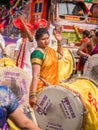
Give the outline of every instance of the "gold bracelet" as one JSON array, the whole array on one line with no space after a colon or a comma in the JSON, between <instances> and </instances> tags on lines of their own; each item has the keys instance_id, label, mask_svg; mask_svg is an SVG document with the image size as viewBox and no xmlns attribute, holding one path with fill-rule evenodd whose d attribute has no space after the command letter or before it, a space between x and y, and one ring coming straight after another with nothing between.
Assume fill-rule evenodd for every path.
<instances>
[{"instance_id":1,"label":"gold bracelet","mask_svg":"<svg viewBox=\"0 0 98 130\"><path fill-rule=\"evenodd\" d=\"M38 95L32 95L31 93L30 98L32 97L36 97Z\"/></svg>"},{"instance_id":2,"label":"gold bracelet","mask_svg":"<svg viewBox=\"0 0 98 130\"><path fill-rule=\"evenodd\" d=\"M31 92L32 93L30 95L34 96L38 94L35 92Z\"/></svg>"}]
</instances>

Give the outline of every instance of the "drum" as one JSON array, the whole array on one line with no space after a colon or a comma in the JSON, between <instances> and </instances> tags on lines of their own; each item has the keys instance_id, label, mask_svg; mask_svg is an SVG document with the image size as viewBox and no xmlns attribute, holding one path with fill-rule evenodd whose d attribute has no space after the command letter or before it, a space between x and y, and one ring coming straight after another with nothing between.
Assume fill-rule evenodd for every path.
<instances>
[{"instance_id":1,"label":"drum","mask_svg":"<svg viewBox=\"0 0 98 130\"><path fill-rule=\"evenodd\" d=\"M60 86L61 85L57 85L55 86L50 86L43 89L38 95L38 102L45 112L42 111L42 109L40 109L40 107L35 106L34 108L34 112L39 126L44 130L65 130L66 127L66 130L80 130L80 129L82 125L84 109L84 107L78 96L69 90Z\"/></svg>"},{"instance_id":2,"label":"drum","mask_svg":"<svg viewBox=\"0 0 98 130\"><path fill-rule=\"evenodd\" d=\"M0 69L0 85L5 85L9 87L15 95L19 103L19 105L26 115L28 115L29 119L30 118L32 117L34 122L35 120L34 121L35 117L34 119L33 109L32 111L31 109L28 104L29 104L29 87L31 84L31 78L24 70L17 67L7 66L9 67L4 67ZM18 130L18 129L9 119L8 122L11 128L11 130ZM33 114L33 118L32 116Z\"/></svg>"},{"instance_id":3,"label":"drum","mask_svg":"<svg viewBox=\"0 0 98 130\"><path fill-rule=\"evenodd\" d=\"M8 57L14 60L15 60L14 57L14 53L16 45L17 44L9 44L5 47L5 51Z\"/></svg>"},{"instance_id":4,"label":"drum","mask_svg":"<svg viewBox=\"0 0 98 130\"><path fill-rule=\"evenodd\" d=\"M63 87L68 89L78 95L79 95L80 98L82 103L84 104L86 110L88 111L87 114L86 119L85 117L84 128L86 130L97 130L98 128L98 107L97 109L98 105L98 84L93 80L87 77L79 77L81 78L74 79L68 83L63 83L61 84Z\"/></svg>"},{"instance_id":5,"label":"drum","mask_svg":"<svg viewBox=\"0 0 98 130\"><path fill-rule=\"evenodd\" d=\"M0 59L0 68L10 66L16 66L16 64L14 60L10 58L4 57Z\"/></svg>"},{"instance_id":6,"label":"drum","mask_svg":"<svg viewBox=\"0 0 98 130\"><path fill-rule=\"evenodd\" d=\"M92 79L97 83L98 83L98 54L94 54L96 55L91 55L93 56L89 57L84 66L83 75L84 76L88 77Z\"/></svg>"},{"instance_id":7,"label":"drum","mask_svg":"<svg viewBox=\"0 0 98 130\"><path fill-rule=\"evenodd\" d=\"M70 79L73 75L76 68L76 65L75 60L72 53L69 49L63 48L63 58L59 60L59 79L60 81L65 80L66 80Z\"/></svg>"},{"instance_id":8,"label":"drum","mask_svg":"<svg viewBox=\"0 0 98 130\"><path fill-rule=\"evenodd\" d=\"M31 83L31 79L30 77L24 70L17 67L7 66L9 67L4 67L0 69L0 85L5 85L9 87L15 95L18 100L20 106L22 106L26 104L24 103L28 103L29 95L29 87Z\"/></svg>"},{"instance_id":9,"label":"drum","mask_svg":"<svg viewBox=\"0 0 98 130\"><path fill-rule=\"evenodd\" d=\"M41 91L38 94L38 106L34 106L34 110L35 114L38 124L42 129L47 130L57 130L55 129L62 130L85 130L97 130L98 126L98 119L97 121L98 115L97 103L98 95L98 91L97 86L95 82L86 78L77 78L72 81L60 84L61 85L50 86L45 88ZM39 106L40 104L40 108ZM43 111L42 109L43 107Z\"/></svg>"}]
</instances>

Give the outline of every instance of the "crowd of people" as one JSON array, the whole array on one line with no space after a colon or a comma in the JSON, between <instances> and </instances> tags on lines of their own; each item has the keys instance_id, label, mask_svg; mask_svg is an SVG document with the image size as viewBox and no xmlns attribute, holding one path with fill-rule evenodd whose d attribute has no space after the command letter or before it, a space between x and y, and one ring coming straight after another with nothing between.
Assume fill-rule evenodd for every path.
<instances>
[{"instance_id":1,"label":"crowd of people","mask_svg":"<svg viewBox=\"0 0 98 130\"><path fill-rule=\"evenodd\" d=\"M78 51L77 49L77 53L80 57L79 58L79 60L77 64L77 71L78 71L82 72L80 73L83 74L84 66L86 62L89 57L95 54L98 54L98 30L96 29L94 30L87 31L89 30L84 30L82 34L83 34L83 38L80 42L80 45Z\"/></svg>"},{"instance_id":2,"label":"crowd of people","mask_svg":"<svg viewBox=\"0 0 98 130\"><path fill-rule=\"evenodd\" d=\"M34 26L27 22L23 16L19 13L13 23L16 28L20 30L20 38L17 40L14 55L16 63L16 66L22 69L29 74L32 79L31 86L30 85L29 101L31 106L36 105L37 103L37 94L45 87L47 83L54 85L59 84L59 75L58 70L59 66L58 59L60 59L63 57L62 38L61 31L62 33L62 28L58 26L52 26L52 32L47 29L47 23L43 24L43 22L36 23L36 25ZM10 89L6 86L0 86L0 97L1 101L0 108L0 113L2 113L2 115L0 119L0 128L7 129L8 129L7 118L10 118L18 127L22 129L35 130L41 130L35 125L36 124L26 117L24 113L20 110L17 99L16 98ZM78 48L77 53L79 56L79 60L77 64L76 70L81 72L82 75L83 73L83 69L84 65L88 58L94 54L98 54L98 31L97 29L95 30L89 30L91 31L85 30L83 32L83 37L81 41L80 40L79 50ZM0 24L0 58L1 58L6 55L6 53L4 49L5 47L5 41L4 41L2 33L4 29L4 25ZM21 115L22 121L20 118Z\"/></svg>"},{"instance_id":3,"label":"crowd of people","mask_svg":"<svg viewBox=\"0 0 98 130\"><path fill-rule=\"evenodd\" d=\"M14 26L20 30L21 37L18 40L16 44L15 53L14 52L16 62L16 66L22 69L28 73L32 79L32 81L30 89L30 102L31 106L32 106L37 103L37 94L44 86L45 88L45 83L43 80L43 79L47 82L53 85L59 83L58 68L58 58L62 58L63 54L62 46L61 42L62 38L61 33L57 28L54 28L53 35L54 36L56 41L56 45L57 49L56 50L50 47L53 45L50 45L50 36L48 30L43 23L39 23L35 31L33 26L27 22L21 14L18 14L16 19L14 21ZM7 121L8 118L12 120L19 128L33 130L39 130L38 126L25 116L23 112L20 110L17 99L16 98L10 89L6 86L0 86L0 95L2 97L2 101L4 106L2 109L2 104L1 105L1 111L4 115L4 121L2 118L2 123L0 127L0 128L7 129L9 128ZM5 44L4 46L1 39L0 45L2 45L0 47L2 51L2 56L1 58L6 55L6 53L4 49L5 48ZM3 25L1 28L0 26L0 30L4 29ZM9 99L5 100L8 102L4 102L4 101L7 97ZM20 117L21 115L22 119L21 121ZM2 92L5 94L1 94ZM5 96L7 95L8 97ZM33 33L32 31L33 29ZM6 109L6 113L5 111Z\"/></svg>"}]
</instances>

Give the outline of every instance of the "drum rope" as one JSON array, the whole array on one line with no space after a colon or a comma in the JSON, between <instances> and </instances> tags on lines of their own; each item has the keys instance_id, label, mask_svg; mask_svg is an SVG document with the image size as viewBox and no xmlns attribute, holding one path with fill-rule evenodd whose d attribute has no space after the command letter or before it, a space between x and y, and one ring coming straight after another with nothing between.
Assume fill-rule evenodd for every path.
<instances>
[{"instance_id":1,"label":"drum rope","mask_svg":"<svg viewBox=\"0 0 98 130\"><path fill-rule=\"evenodd\" d=\"M50 86L51 84L46 81L46 80L41 77L39 78L45 83L46 87Z\"/></svg>"}]
</instances>

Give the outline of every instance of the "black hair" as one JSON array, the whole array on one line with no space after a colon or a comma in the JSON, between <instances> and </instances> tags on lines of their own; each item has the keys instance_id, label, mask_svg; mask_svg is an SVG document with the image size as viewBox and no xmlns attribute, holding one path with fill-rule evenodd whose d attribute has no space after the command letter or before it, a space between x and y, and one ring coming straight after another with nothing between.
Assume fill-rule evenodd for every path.
<instances>
[{"instance_id":1,"label":"black hair","mask_svg":"<svg viewBox=\"0 0 98 130\"><path fill-rule=\"evenodd\" d=\"M90 32L92 31L95 32L96 30L95 29L91 29Z\"/></svg>"},{"instance_id":2,"label":"black hair","mask_svg":"<svg viewBox=\"0 0 98 130\"><path fill-rule=\"evenodd\" d=\"M98 30L95 31L95 36L98 37Z\"/></svg>"},{"instance_id":3,"label":"black hair","mask_svg":"<svg viewBox=\"0 0 98 130\"><path fill-rule=\"evenodd\" d=\"M90 36L90 32L88 30L84 30L82 33L84 36L89 37Z\"/></svg>"},{"instance_id":4,"label":"black hair","mask_svg":"<svg viewBox=\"0 0 98 130\"><path fill-rule=\"evenodd\" d=\"M36 31L35 38L37 42L44 34L48 34L49 36L49 33L47 29L45 28L40 28Z\"/></svg>"}]
</instances>

